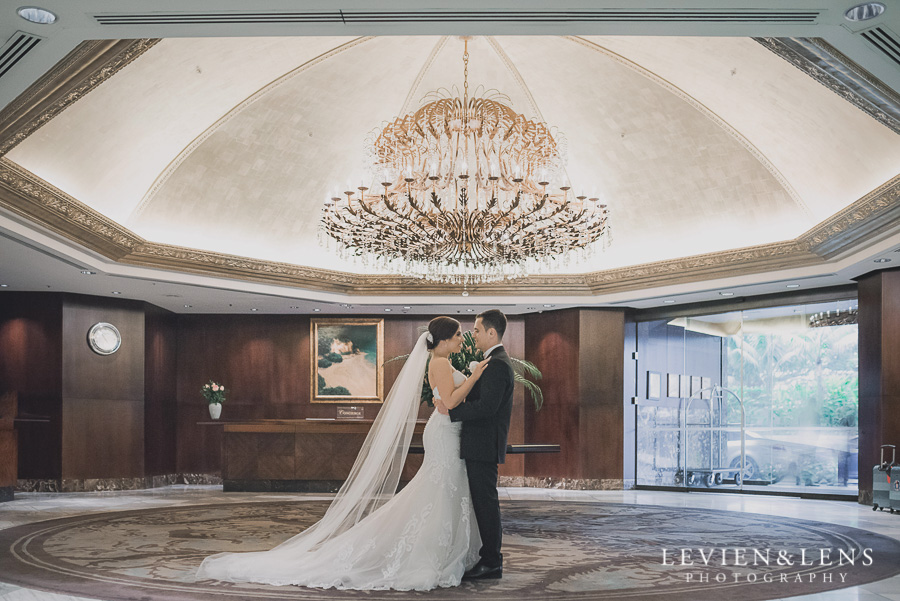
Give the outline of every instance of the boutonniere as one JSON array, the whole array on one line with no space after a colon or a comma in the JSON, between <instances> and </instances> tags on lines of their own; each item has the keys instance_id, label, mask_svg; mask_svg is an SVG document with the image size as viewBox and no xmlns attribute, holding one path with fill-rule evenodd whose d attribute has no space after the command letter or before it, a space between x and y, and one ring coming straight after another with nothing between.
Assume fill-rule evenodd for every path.
<instances>
[{"instance_id":1,"label":"boutonniere","mask_svg":"<svg viewBox=\"0 0 900 601\"><path fill-rule=\"evenodd\" d=\"M475 368L479 365L480 361L471 361L469 365L469 371L470 373L474 373Z\"/></svg>"}]
</instances>

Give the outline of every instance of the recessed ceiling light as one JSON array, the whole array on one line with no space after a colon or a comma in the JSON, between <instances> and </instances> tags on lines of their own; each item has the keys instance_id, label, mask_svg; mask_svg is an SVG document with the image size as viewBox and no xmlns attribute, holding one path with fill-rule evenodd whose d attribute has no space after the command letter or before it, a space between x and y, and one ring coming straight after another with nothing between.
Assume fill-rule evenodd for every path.
<instances>
[{"instance_id":1,"label":"recessed ceiling light","mask_svg":"<svg viewBox=\"0 0 900 601\"><path fill-rule=\"evenodd\" d=\"M873 19L881 15L886 9L885 5L880 2L866 2L849 8L844 14L845 19L852 22L859 22Z\"/></svg>"},{"instance_id":2,"label":"recessed ceiling light","mask_svg":"<svg viewBox=\"0 0 900 601\"><path fill-rule=\"evenodd\" d=\"M251 311L254 312L258 311L258 309L256 308L252 308Z\"/></svg>"},{"instance_id":3,"label":"recessed ceiling light","mask_svg":"<svg viewBox=\"0 0 900 601\"><path fill-rule=\"evenodd\" d=\"M322 310L319 308L314 308L313 311L315 312L319 312Z\"/></svg>"},{"instance_id":4,"label":"recessed ceiling light","mask_svg":"<svg viewBox=\"0 0 900 601\"><path fill-rule=\"evenodd\" d=\"M670 300L663 300L664 304L674 304L676 301L672 299L668 299Z\"/></svg>"},{"instance_id":5,"label":"recessed ceiling light","mask_svg":"<svg viewBox=\"0 0 900 601\"><path fill-rule=\"evenodd\" d=\"M798 284L790 284L786 285L786 288L798 288L801 286Z\"/></svg>"},{"instance_id":6,"label":"recessed ceiling light","mask_svg":"<svg viewBox=\"0 0 900 601\"><path fill-rule=\"evenodd\" d=\"M732 292L720 292L719 295L725 297L729 297L734 295L734 293Z\"/></svg>"},{"instance_id":7,"label":"recessed ceiling light","mask_svg":"<svg viewBox=\"0 0 900 601\"><path fill-rule=\"evenodd\" d=\"M547 308L551 308L555 306L556 305L550 304L544 304L543 307Z\"/></svg>"},{"instance_id":8,"label":"recessed ceiling light","mask_svg":"<svg viewBox=\"0 0 900 601\"><path fill-rule=\"evenodd\" d=\"M876 263L888 263L892 261L892 259L888 258L881 258L873 260Z\"/></svg>"},{"instance_id":9,"label":"recessed ceiling light","mask_svg":"<svg viewBox=\"0 0 900 601\"><path fill-rule=\"evenodd\" d=\"M470 308L469 309L468 307L467 312L474 312L474 309Z\"/></svg>"},{"instance_id":10,"label":"recessed ceiling light","mask_svg":"<svg viewBox=\"0 0 900 601\"><path fill-rule=\"evenodd\" d=\"M57 20L57 16L52 12L42 8L25 6L18 9L17 12L20 17L32 23L39 24L52 24Z\"/></svg>"},{"instance_id":11,"label":"recessed ceiling light","mask_svg":"<svg viewBox=\"0 0 900 601\"><path fill-rule=\"evenodd\" d=\"M409 310L412 308L409 306L404 306L403 309L405 310Z\"/></svg>"},{"instance_id":12,"label":"recessed ceiling light","mask_svg":"<svg viewBox=\"0 0 900 601\"><path fill-rule=\"evenodd\" d=\"M80 273L84 275L96 275L96 273L95 271L87 270L81 270Z\"/></svg>"},{"instance_id":13,"label":"recessed ceiling light","mask_svg":"<svg viewBox=\"0 0 900 601\"><path fill-rule=\"evenodd\" d=\"M112 294L116 295L120 295L123 293L119 291L112 291Z\"/></svg>"},{"instance_id":14,"label":"recessed ceiling light","mask_svg":"<svg viewBox=\"0 0 900 601\"><path fill-rule=\"evenodd\" d=\"M185 304L184 307L185 308L190 308L193 306L189 304Z\"/></svg>"},{"instance_id":15,"label":"recessed ceiling light","mask_svg":"<svg viewBox=\"0 0 900 601\"><path fill-rule=\"evenodd\" d=\"M386 312L390 312L393 310L390 308L385 308L384 311Z\"/></svg>"},{"instance_id":16,"label":"recessed ceiling light","mask_svg":"<svg viewBox=\"0 0 900 601\"><path fill-rule=\"evenodd\" d=\"M6 284L0 284L0 288L6 288L9 286Z\"/></svg>"}]
</instances>

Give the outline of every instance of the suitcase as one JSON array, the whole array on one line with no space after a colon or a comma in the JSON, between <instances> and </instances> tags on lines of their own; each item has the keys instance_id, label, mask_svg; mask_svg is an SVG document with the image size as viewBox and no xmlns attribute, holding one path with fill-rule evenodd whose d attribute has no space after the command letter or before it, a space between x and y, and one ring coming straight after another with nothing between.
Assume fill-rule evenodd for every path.
<instances>
[{"instance_id":1,"label":"suitcase","mask_svg":"<svg viewBox=\"0 0 900 601\"><path fill-rule=\"evenodd\" d=\"M890 491L889 495L890 503L890 509L891 513L900 513L900 468L894 467L891 472L890 477Z\"/></svg>"},{"instance_id":2,"label":"suitcase","mask_svg":"<svg viewBox=\"0 0 900 601\"><path fill-rule=\"evenodd\" d=\"M896 452L896 447L893 445L881 445L881 463L873 467L873 511L886 508L891 509L890 496L892 480L896 480L900 475L900 466L895 466ZM889 464L884 459L884 451L886 447L892 449L892 458ZM894 478L892 478L892 471Z\"/></svg>"}]
</instances>

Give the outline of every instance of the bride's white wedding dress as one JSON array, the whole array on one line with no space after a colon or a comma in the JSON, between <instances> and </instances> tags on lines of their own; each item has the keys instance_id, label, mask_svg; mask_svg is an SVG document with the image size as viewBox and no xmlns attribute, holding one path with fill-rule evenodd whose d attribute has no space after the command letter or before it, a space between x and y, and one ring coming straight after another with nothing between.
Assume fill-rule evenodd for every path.
<instances>
[{"instance_id":1,"label":"bride's white wedding dress","mask_svg":"<svg viewBox=\"0 0 900 601\"><path fill-rule=\"evenodd\" d=\"M460 423L452 423L449 417L434 411L428 420L423 436L425 451L423 463L416 475L401 491L347 530L311 549L301 549L300 553L286 545L265 552L221 554L205 559L196 578L326 588L365 590L385 589L422 591L459 585L464 572L478 562L481 543L471 502L464 460L460 459ZM454 371L454 384L458 387L466 380L463 374Z\"/></svg>"}]
</instances>

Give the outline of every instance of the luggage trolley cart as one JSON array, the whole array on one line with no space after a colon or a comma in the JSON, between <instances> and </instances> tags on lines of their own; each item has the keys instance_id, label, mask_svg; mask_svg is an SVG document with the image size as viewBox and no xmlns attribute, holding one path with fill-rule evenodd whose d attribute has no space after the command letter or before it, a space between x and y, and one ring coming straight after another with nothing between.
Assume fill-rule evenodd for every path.
<instances>
[{"instance_id":1,"label":"luggage trolley cart","mask_svg":"<svg viewBox=\"0 0 900 601\"><path fill-rule=\"evenodd\" d=\"M745 420L743 403L739 396L730 390L717 385L697 391L684 402L681 418L681 440L683 480L687 487L693 487L701 484L710 487L722 484L725 476L733 473L735 485L742 490L745 459L745 441L744 432ZM729 424L725 412L726 404L730 401L737 401L740 408L740 424L741 456L740 467L722 467L727 461L727 433L739 424ZM689 462L689 435L693 428L704 428L709 434L709 447L706 465L698 466ZM708 419L704 422L690 423L689 419L691 406L696 399L707 401ZM709 392L709 398L702 398L705 392Z\"/></svg>"}]
</instances>

